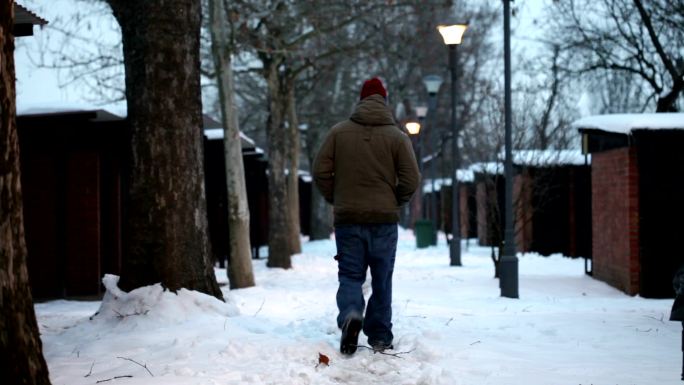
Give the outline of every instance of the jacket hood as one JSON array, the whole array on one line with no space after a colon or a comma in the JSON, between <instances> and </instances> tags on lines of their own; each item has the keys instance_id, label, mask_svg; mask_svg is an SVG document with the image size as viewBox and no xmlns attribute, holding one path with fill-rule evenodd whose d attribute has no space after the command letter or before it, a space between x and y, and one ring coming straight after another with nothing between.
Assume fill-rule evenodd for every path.
<instances>
[{"instance_id":1,"label":"jacket hood","mask_svg":"<svg viewBox=\"0 0 684 385\"><path fill-rule=\"evenodd\" d=\"M354 122L363 125L375 126L388 125L396 125L394 118L386 104L385 99L380 95L374 94L359 101L356 105L355 109L350 118Z\"/></svg>"}]
</instances>

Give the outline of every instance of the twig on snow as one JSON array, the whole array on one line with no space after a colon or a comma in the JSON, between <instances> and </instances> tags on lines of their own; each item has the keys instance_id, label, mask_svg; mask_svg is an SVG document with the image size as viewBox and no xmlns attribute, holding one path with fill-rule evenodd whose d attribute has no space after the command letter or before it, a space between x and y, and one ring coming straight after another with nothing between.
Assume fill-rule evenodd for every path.
<instances>
[{"instance_id":1,"label":"twig on snow","mask_svg":"<svg viewBox=\"0 0 684 385\"><path fill-rule=\"evenodd\" d=\"M120 376L116 376L108 379L101 380L99 380L95 383L101 383L105 382L122 378L133 378L133 376L131 375L124 375Z\"/></svg>"},{"instance_id":2,"label":"twig on snow","mask_svg":"<svg viewBox=\"0 0 684 385\"><path fill-rule=\"evenodd\" d=\"M133 313L127 314L123 314L115 310L112 310L113 312L117 314L117 318L122 319L126 318L126 317L142 315L147 315L149 312L149 308L148 310L142 311L137 311Z\"/></svg>"},{"instance_id":3,"label":"twig on snow","mask_svg":"<svg viewBox=\"0 0 684 385\"><path fill-rule=\"evenodd\" d=\"M391 356L393 356L397 358L404 358L399 355L403 354L407 354L412 352L416 349L412 349L409 351L393 353L389 353L382 351L377 351L371 347L370 346L360 345L356 345L357 347L364 348L371 350L376 354L381 354Z\"/></svg>"},{"instance_id":4,"label":"twig on snow","mask_svg":"<svg viewBox=\"0 0 684 385\"><path fill-rule=\"evenodd\" d=\"M93 361L92 366L91 364L90 370L84 377L86 378L90 376L92 373L93 368L95 363L95 361Z\"/></svg>"},{"instance_id":5,"label":"twig on snow","mask_svg":"<svg viewBox=\"0 0 684 385\"><path fill-rule=\"evenodd\" d=\"M264 298L259 308L254 315L254 317L256 317L262 309L265 303L265 298Z\"/></svg>"},{"instance_id":6,"label":"twig on snow","mask_svg":"<svg viewBox=\"0 0 684 385\"><path fill-rule=\"evenodd\" d=\"M134 363L142 367L147 370L148 374L149 373L153 378L154 376L150 370L148 369L146 364L144 365L132 359L124 357L117 357L117 358L129 361Z\"/></svg>"},{"instance_id":7,"label":"twig on snow","mask_svg":"<svg viewBox=\"0 0 684 385\"><path fill-rule=\"evenodd\" d=\"M470 344L470 346L471 346L481 343L481 341L479 340L477 341L476 341Z\"/></svg>"},{"instance_id":8,"label":"twig on snow","mask_svg":"<svg viewBox=\"0 0 684 385\"><path fill-rule=\"evenodd\" d=\"M446 322L445 326L449 326L450 322L453 321L453 317L452 317Z\"/></svg>"}]
</instances>

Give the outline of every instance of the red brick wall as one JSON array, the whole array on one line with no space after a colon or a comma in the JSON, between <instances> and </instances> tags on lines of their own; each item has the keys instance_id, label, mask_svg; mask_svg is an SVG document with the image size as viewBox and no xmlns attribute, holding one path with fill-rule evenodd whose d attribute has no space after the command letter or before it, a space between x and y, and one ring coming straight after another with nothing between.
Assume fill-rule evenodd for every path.
<instances>
[{"instance_id":1,"label":"red brick wall","mask_svg":"<svg viewBox=\"0 0 684 385\"><path fill-rule=\"evenodd\" d=\"M639 275L638 186L638 174L635 151L631 146L592 154L592 235L593 273L595 277L631 295L637 294L639 290Z\"/></svg>"}]
</instances>

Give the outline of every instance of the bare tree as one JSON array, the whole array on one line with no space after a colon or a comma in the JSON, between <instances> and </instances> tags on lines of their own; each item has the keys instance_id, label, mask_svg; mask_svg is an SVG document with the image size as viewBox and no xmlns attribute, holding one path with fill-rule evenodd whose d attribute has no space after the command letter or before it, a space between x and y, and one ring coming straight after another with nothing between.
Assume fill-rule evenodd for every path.
<instances>
[{"instance_id":1,"label":"bare tree","mask_svg":"<svg viewBox=\"0 0 684 385\"><path fill-rule=\"evenodd\" d=\"M241 139L235 102L232 60L235 44L235 31L231 29L232 24L227 21L231 16L225 0L209 0L210 27L212 38L213 55L215 64L215 74L217 78L222 121L224 129L224 140L228 204L228 212L230 255L228 274L231 288L242 288L254 286L254 275L252 270L250 236L250 221L241 144Z\"/></svg>"},{"instance_id":2,"label":"bare tree","mask_svg":"<svg viewBox=\"0 0 684 385\"><path fill-rule=\"evenodd\" d=\"M36 320L30 288L26 261L27 251L24 236L22 197L20 178L19 142L16 124L16 103L14 52L14 38L11 33L14 23L14 2L10 0L0 0L0 141L1 145L0 168L0 367L4 384L50 384L47 365L42 353L42 345Z\"/></svg>"},{"instance_id":3,"label":"bare tree","mask_svg":"<svg viewBox=\"0 0 684 385\"><path fill-rule=\"evenodd\" d=\"M204 188L199 46L201 7L200 0L178 0L172 8L163 0L132 2L124 0L107 0L116 18L121 26L126 79L126 92L131 134L131 146L129 188L126 218L125 257L122 269L122 287L130 289L159 282L165 287L173 291L184 288L200 291L222 299L210 260Z\"/></svg>"},{"instance_id":4,"label":"bare tree","mask_svg":"<svg viewBox=\"0 0 684 385\"><path fill-rule=\"evenodd\" d=\"M559 149L567 148L576 143L576 131L571 128L571 123L576 117L576 108L571 104L576 103L577 98L570 88L577 83L560 65L560 48L554 44L544 44L539 54L526 58L519 59L518 72L520 79L514 92L515 100L515 118L514 129L523 134L521 148L544 150L552 148Z\"/></svg>"},{"instance_id":5,"label":"bare tree","mask_svg":"<svg viewBox=\"0 0 684 385\"><path fill-rule=\"evenodd\" d=\"M580 74L607 71L617 71L629 74L635 81L639 81L650 90L647 101L655 104L655 112L677 111L678 107L677 102L684 88L684 59L681 54L684 43L684 30L681 26L684 18L682 0L656 0L646 3L640 0L625 1L621 0L574 0L572 1L554 1L550 9L550 32L561 48L563 62L568 64L568 69Z\"/></svg>"},{"instance_id":6,"label":"bare tree","mask_svg":"<svg viewBox=\"0 0 684 385\"><path fill-rule=\"evenodd\" d=\"M268 119L267 126L269 165L269 205L270 209L269 254L268 266L287 268L291 267L290 255L301 250L299 238L298 175L300 151L300 136L296 102L295 87L302 73L319 61L350 49L347 43L327 40L328 45L316 44L335 31L351 27L360 17L369 17L373 11L388 5L384 2L348 1L333 1L320 3L288 1L263 1L259 2L235 1L237 28L260 63L260 72L266 84L268 99Z\"/></svg>"},{"instance_id":7,"label":"bare tree","mask_svg":"<svg viewBox=\"0 0 684 385\"><path fill-rule=\"evenodd\" d=\"M122 50L119 25L111 15L111 10L104 1L81 0L73 0L77 5L74 14L67 16L57 16L46 28L50 32L37 37L38 50L36 54L28 54L35 65L41 68L56 70L60 87L71 86L81 91L81 97L97 105L101 105L125 100L125 91Z\"/></svg>"}]
</instances>

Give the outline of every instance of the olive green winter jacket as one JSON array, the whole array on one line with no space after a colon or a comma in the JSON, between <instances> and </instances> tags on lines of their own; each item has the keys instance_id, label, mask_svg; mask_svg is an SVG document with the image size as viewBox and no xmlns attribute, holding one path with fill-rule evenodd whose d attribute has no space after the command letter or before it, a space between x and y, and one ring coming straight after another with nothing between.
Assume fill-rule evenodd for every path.
<instances>
[{"instance_id":1,"label":"olive green winter jacket","mask_svg":"<svg viewBox=\"0 0 684 385\"><path fill-rule=\"evenodd\" d=\"M339 123L330 130L316 157L313 167L313 174L315 182L325 199L334 205L335 224L395 223L399 221L399 207L409 201L419 184L420 176L417 164L409 137L396 126L394 119L382 96L376 94L359 101L350 119Z\"/></svg>"}]
</instances>

